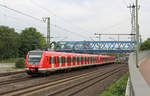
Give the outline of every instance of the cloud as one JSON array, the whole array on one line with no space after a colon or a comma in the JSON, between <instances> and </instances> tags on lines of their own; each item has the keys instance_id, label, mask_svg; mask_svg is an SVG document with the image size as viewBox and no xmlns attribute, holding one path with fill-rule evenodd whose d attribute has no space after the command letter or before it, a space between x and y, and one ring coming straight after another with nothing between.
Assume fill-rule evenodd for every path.
<instances>
[{"instance_id":1,"label":"cloud","mask_svg":"<svg viewBox=\"0 0 150 96\"><path fill-rule=\"evenodd\" d=\"M73 32L66 32L62 30L58 29L53 26L51 26L51 35L56 36L63 37L67 36L69 37L65 40L89 40L91 39L86 39L92 36L94 36L94 33L98 32L103 33L130 33L131 24L130 23L130 12L129 10L123 1L124 0L112 0L114 1L106 0L22 0L13 0L13 2L9 0L6 1L1 3L5 3L8 6L26 13L41 19L42 17L49 16L51 17L51 24L56 24L62 27L71 31ZM3 11L1 15L0 16L1 17L5 17L2 15L4 14L8 15L7 16L8 19L10 14L17 18L21 22L14 22L14 20L7 19L7 25L16 26L20 26L21 29L28 26L33 26L37 27L40 32L46 35L46 24L44 24L38 21L33 20L27 17L20 15L17 14L7 10L5 11L4 12L1 8L0 11L2 11ZM148 38L147 33L143 33L149 31L149 21L148 23L149 17L149 9L150 9L149 5L150 1L140 1L141 5L141 11L140 19L142 34ZM52 39L55 40L60 40L58 39ZM84 36L87 37L87 38L84 38ZM129 1L131 0L127 0L125 1ZM106 39L104 40L108 40L110 39ZM76 35L79 34L81 35Z\"/></svg>"}]
</instances>

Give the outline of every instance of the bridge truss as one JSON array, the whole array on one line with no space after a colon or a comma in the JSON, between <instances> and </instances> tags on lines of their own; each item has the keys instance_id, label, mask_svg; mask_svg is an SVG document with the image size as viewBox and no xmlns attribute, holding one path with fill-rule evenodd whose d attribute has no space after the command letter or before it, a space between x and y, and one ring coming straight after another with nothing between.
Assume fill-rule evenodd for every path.
<instances>
[{"instance_id":1,"label":"bridge truss","mask_svg":"<svg viewBox=\"0 0 150 96\"><path fill-rule=\"evenodd\" d=\"M136 43L135 41L57 41L55 47L56 51L71 52L86 53L93 53L108 52L121 52L119 53L126 52L133 52L135 51L135 47Z\"/></svg>"}]
</instances>

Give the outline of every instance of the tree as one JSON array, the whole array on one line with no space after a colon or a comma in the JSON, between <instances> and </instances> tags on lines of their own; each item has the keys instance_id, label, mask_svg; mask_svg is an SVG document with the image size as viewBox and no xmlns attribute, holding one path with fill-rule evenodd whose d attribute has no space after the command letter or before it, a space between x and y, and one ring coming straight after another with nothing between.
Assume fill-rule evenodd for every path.
<instances>
[{"instance_id":1,"label":"tree","mask_svg":"<svg viewBox=\"0 0 150 96\"><path fill-rule=\"evenodd\" d=\"M0 57L1 59L5 59L9 58L18 57L18 54L19 50L18 49L20 45L19 40L19 34L15 32L16 31L12 28L10 28L6 26L0 26L0 53L1 53Z\"/></svg>"},{"instance_id":2,"label":"tree","mask_svg":"<svg viewBox=\"0 0 150 96\"><path fill-rule=\"evenodd\" d=\"M150 50L150 39L149 37L146 41L141 44L140 50Z\"/></svg>"},{"instance_id":3,"label":"tree","mask_svg":"<svg viewBox=\"0 0 150 96\"><path fill-rule=\"evenodd\" d=\"M22 31L20 35L21 45L19 49L20 51L19 52L21 57L25 57L28 51L38 49L47 47L46 46L46 41L43 35L39 32L37 32L37 30L35 28L31 27L29 28L27 28L23 30Z\"/></svg>"}]
</instances>

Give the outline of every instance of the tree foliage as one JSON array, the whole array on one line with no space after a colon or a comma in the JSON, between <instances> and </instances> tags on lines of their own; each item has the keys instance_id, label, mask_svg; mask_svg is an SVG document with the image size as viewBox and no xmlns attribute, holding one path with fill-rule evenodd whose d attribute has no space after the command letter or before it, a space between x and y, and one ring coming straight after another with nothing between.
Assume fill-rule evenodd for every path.
<instances>
[{"instance_id":1,"label":"tree foliage","mask_svg":"<svg viewBox=\"0 0 150 96\"><path fill-rule=\"evenodd\" d=\"M28 51L38 49L47 47L46 46L46 41L43 35L39 32L36 32L38 31L34 28L30 27L31 28L27 28L23 30L22 31L20 35L21 45L19 49L19 52L21 57L25 57Z\"/></svg>"},{"instance_id":2,"label":"tree foliage","mask_svg":"<svg viewBox=\"0 0 150 96\"><path fill-rule=\"evenodd\" d=\"M10 28L6 26L0 26L0 54L1 52L0 59L2 60L12 58L21 57L25 57L28 51L38 49L47 47L46 46L46 41L43 35L34 28L30 27L31 28L27 28L23 30L22 31L20 34L16 32L15 31L13 28Z\"/></svg>"},{"instance_id":3,"label":"tree foliage","mask_svg":"<svg viewBox=\"0 0 150 96\"><path fill-rule=\"evenodd\" d=\"M149 37L146 41L141 44L140 50L150 50L150 39Z\"/></svg>"},{"instance_id":4,"label":"tree foliage","mask_svg":"<svg viewBox=\"0 0 150 96\"><path fill-rule=\"evenodd\" d=\"M17 57L18 56L18 52L19 50L18 49L20 45L19 40L19 34L15 32L16 31L12 28L11 28L4 26L0 26L0 54L1 52L0 58L11 58L9 57L13 58L11 57Z\"/></svg>"}]
</instances>

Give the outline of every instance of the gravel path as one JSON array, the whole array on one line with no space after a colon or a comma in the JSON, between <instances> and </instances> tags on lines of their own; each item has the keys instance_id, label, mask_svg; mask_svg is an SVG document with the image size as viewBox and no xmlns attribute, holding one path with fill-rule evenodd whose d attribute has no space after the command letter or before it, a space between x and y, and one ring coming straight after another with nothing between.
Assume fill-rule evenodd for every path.
<instances>
[{"instance_id":1,"label":"gravel path","mask_svg":"<svg viewBox=\"0 0 150 96\"><path fill-rule=\"evenodd\" d=\"M0 73L5 72L6 72L10 69L16 65L14 63L10 64L5 63L7 64L2 63L4 64L1 63L0 66Z\"/></svg>"},{"instance_id":2,"label":"gravel path","mask_svg":"<svg viewBox=\"0 0 150 96\"><path fill-rule=\"evenodd\" d=\"M141 62L139 69L143 76L145 80L148 84L150 87L150 73L149 75L150 71L150 56L146 58L146 60L145 58L143 62Z\"/></svg>"}]
</instances>

